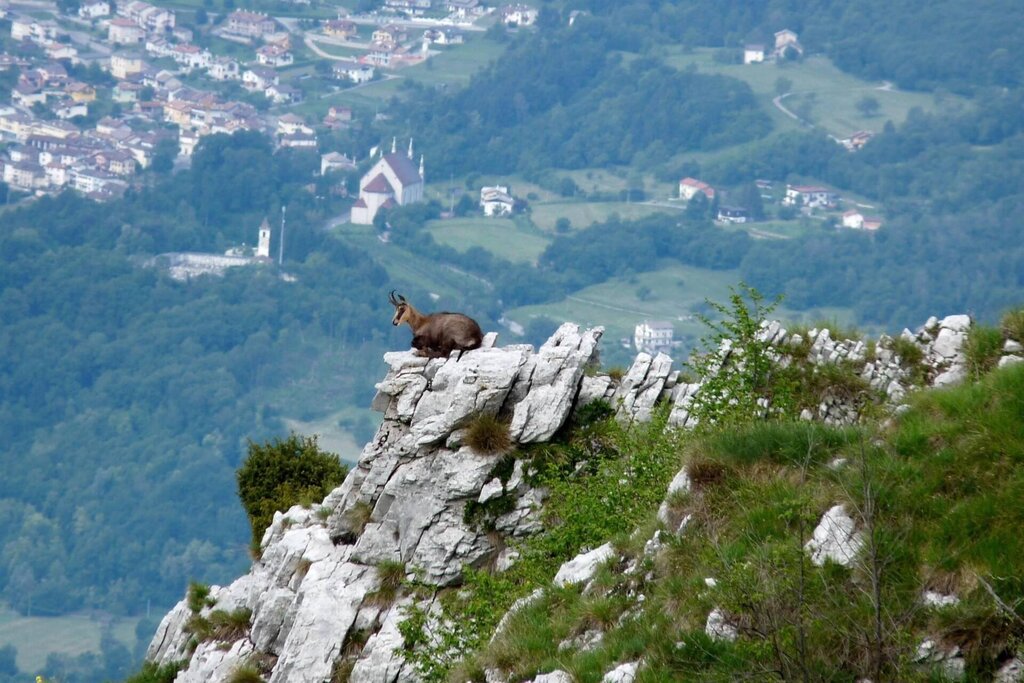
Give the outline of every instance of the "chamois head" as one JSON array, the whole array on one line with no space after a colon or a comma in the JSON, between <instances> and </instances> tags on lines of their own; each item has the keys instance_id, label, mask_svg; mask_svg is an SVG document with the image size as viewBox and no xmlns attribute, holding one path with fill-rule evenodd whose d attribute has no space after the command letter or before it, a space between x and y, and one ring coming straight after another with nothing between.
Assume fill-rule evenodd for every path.
<instances>
[{"instance_id":1,"label":"chamois head","mask_svg":"<svg viewBox=\"0 0 1024 683\"><path fill-rule=\"evenodd\" d=\"M395 313L392 322L393 326L398 326L405 322L409 319L409 312L412 307L407 302L404 296L400 295L396 295L393 289L389 295L389 301L395 308Z\"/></svg>"}]
</instances>

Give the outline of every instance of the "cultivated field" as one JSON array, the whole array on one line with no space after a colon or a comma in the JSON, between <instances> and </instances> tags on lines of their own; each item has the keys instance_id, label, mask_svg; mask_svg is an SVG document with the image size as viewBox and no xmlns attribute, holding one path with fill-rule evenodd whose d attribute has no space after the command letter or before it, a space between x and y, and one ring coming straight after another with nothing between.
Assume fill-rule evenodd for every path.
<instances>
[{"instance_id":1,"label":"cultivated field","mask_svg":"<svg viewBox=\"0 0 1024 683\"><path fill-rule=\"evenodd\" d=\"M515 262L534 262L549 244L550 240L534 231L518 226L512 219L476 217L430 221L427 225L427 229L438 243L450 246L463 253L474 246L483 248L500 257Z\"/></svg>"},{"instance_id":2,"label":"cultivated field","mask_svg":"<svg viewBox=\"0 0 1024 683\"><path fill-rule=\"evenodd\" d=\"M713 59L714 49L699 49L685 54L680 48L666 48L663 54L666 62L681 69L696 65L700 71L723 74L747 82L766 108L772 110L775 121L789 127L799 125L772 106L772 99L777 95L776 82L780 77L792 81L791 94L782 101L785 107L809 120L837 137L844 137L858 130L880 131L888 119L900 124L912 108L919 107L923 110L953 111L967 105L962 99L952 95L935 96L930 94L901 91L881 82L868 82L841 71L824 56L813 56L801 61L777 65L768 63L745 65L716 63ZM856 103L867 95L874 97L880 105L877 115L866 117L858 110Z\"/></svg>"},{"instance_id":3,"label":"cultivated field","mask_svg":"<svg viewBox=\"0 0 1024 683\"><path fill-rule=\"evenodd\" d=\"M74 614L55 617L24 617L0 605L0 644L16 646L17 650L17 661L19 669L26 673L46 675L50 673L43 670L48 654L55 653L76 656L89 652L100 652L101 626L96 620L86 615ZM112 634L131 651L135 645L135 629L138 619L125 618L116 620L112 626Z\"/></svg>"}]
</instances>

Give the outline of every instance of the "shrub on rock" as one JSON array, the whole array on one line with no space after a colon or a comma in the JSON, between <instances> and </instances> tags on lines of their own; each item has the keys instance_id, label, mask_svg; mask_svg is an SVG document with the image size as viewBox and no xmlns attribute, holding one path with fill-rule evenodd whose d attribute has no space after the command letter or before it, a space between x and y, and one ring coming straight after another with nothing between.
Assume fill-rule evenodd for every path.
<instances>
[{"instance_id":1,"label":"shrub on rock","mask_svg":"<svg viewBox=\"0 0 1024 683\"><path fill-rule=\"evenodd\" d=\"M335 454L324 452L318 446L316 437L305 437L292 433L286 440L277 439L264 444L249 443L248 454L237 473L239 496L250 520L254 542L259 543L267 527L271 524L276 511L285 511L297 503L308 505L320 500L343 481L347 471Z\"/></svg>"}]
</instances>

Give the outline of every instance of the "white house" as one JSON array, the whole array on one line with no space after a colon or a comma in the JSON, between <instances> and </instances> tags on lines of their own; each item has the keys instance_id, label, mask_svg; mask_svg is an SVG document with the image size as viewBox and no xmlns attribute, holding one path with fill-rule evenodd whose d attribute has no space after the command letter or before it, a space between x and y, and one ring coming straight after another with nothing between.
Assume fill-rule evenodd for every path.
<instances>
[{"instance_id":1,"label":"white house","mask_svg":"<svg viewBox=\"0 0 1024 683\"><path fill-rule=\"evenodd\" d=\"M275 67L279 67L291 65L295 60L291 52L277 45L266 45L257 49L257 59L260 64Z\"/></svg>"},{"instance_id":2,"label":"white house","mask_svg":"<svg viewBox=\"0 0 1024 683\"><path fill-rule=\"evenodd\" d=\"M713 187L704 182L690 177L686 177L679 181L679 198L687 202L699 193L703 193L709 201L715 197L715 191Z\"/></svg>"},{"instance_id":3,"label":"white house","mask_svg":"<svg viewBox=\"0 0 1024 683\"><path fill-rule=\"evenodd\" d=\"M480 193L480 205L482 208L485 216L501 216L510 215L514 208L514 199L509 192L507 186L491 186L487 187L482 187Z\"/></svg>"},{"instance_id":4,"label":"white house","mask_svg":"<svg viewBox=\"0 0 1024 683\"><path fill-rule=\"evenodd\" d=\"M134 45L144 42L146 35L146 31L134 22L126 18L119 17L110 21L109 27L108 38L109 42L115 45Z\"/></svg>"},{"instance_id":5,"label":"white house","mask_svg":"<svg viewBox=\"0 0 1024 683\"><path fill-rule=\"evenodd\" d=\"M106 0L97 0L84 3L79 7L78 13L80 17L88 20L109 16L111 13L110 3Z\"/></svg>"},{"instance_id":6,"label":"white house","mask_svg":"<svg viewBox=\"0 0 1024 683\"><path fill-rule=\"evenodd\" d=\"M237 61L231 59L226 57L215 57L209 66L207 74L213 79L222 81L231 80L239 80L241 77L240 67Z\"/></svg>"},{"instance_id":7,"label":"white house","mask_svg":"<svg viewBox=\"0 0 1024 683\"><path fill-rule=\"evenodd\" d=\"M259 67L254 67L243 72L242 77L242 85L248 89L263 91L271 85L275 85L279 83L279 78L277 73L270 69Z\"/></svg>"},{"instance_id":8,"label":"white house","mask_svg":"<svg viewBox=\"0 0 1024 683\"><path fill-rule=\"evenodd\" d=\"M763 45L757 44L749 44L744 46L743 64L763 63L765 60L765 50Z\"/></svg>"},{"instance_id":9,"label":"white house","mask_svg":"<svg viewBox=\"0 0 1024 683\"><path fill-rule=\"evenodd\" d=\"M839 195L833 191L819 186L800 186L787 184L786 193L783 204L794 206L804 206L812 208L829 208L834 206L838 203Z\"/></svg>"},{"instance_id":10,"label":"white house","mask_svg":"<svg viewBox=\"0 0 1024 683\"><path fill-rule=\"evenodd\" d=\"M343 154L338 152L330 152L321 156L321 168L320 173L323 175L335 171L345 171L357 168L354 160Z\"/></svg>"},{"instance_id":11,"label":"white house","mask_svg":"<svg viewBox=\"0 0 1024 683\"><path fill-rule=\"evenodd\" d=\"M371 224L379 209L396 205L404 205L420 201L423 197L424 181L424 172L423 159L421 155L419 170L413 163L412 144L410 139L408 155L395 153L395 142L393 141L391 153L381 157L360 181L359 198L352 207L351 222L357 224Z\"/></svg>"},{"instance_id":12,"label":"white house","mask_svg":"<svg viewBox=\"0 0 1024 683\"><path fill-rule=\"evenodd\" d=\"M645 320L635 326L634 337L634 347L639 351L654 353L671 349L673 344L674 329L671 323L664 321L651 321Z\"/></svg>"},{"instance_id":13,"label":"white house","mask_svg":"<svg viewBox=\"0 0 1024 683\"><path fill-rule=\"evenodd\" d=\"M371 81L375 72L374 67L366 64L360 64L356 62L351 62L345 61L334 64L333 71L336 78L344 78L357 84Z\"/></svg>"},{"instance_id":14,"label":"white house","mask_svg":"<svg viewBox=\"0 0 1024 683\"><path fill-rule=\"evenodd\" d=\"M518 4L503 5L499 11L501 19L505 24L520 26L530 26L536 21L538 14L537 9L526 5Z\"/></svg>"},{"instance_id":15,"label":"white house","mask_svg":"<svg viewBox=\"0 0 1024 683\"><path fill-rule=\"evenodd\" d=\"M877 230L882 226L882 221L880 218L864 216L860 211L855 210L851 210L844 213L842 217L842 227L852 229L859 229L873 231Z\"/></svg>"},{"instance_id":16,"label":"white house","mask_svg":"<svg viewBox=\"0 0 1024 683\"><path fill-rule=\"evenodd\" d=\"M788 29L784 29L775 33L775 44L773 54L776 59L785 57L787 50L792 50L802 56L804 52L804 47L800 44L797 33Z\"/></svg>"}]
</instances>

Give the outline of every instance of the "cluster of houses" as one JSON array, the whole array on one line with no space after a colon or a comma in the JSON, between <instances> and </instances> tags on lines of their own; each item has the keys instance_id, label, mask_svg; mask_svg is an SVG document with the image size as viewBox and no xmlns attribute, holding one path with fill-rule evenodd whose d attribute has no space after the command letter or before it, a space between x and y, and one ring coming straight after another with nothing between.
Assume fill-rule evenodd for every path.
<instances>
[{"instance_id":1,"label":"cluster of houses","mask_svg":"<svg viewBox=\"0 0 1024 683\"><path fill-rule=\"evenodd\" d=\"M816 185L803 185L787 184L781 200L781 205L799 209L809 214L815 210L833 211L839 208L841 201L840 195L832 189ZM686 177L679 181L679 199L687 203L701 194L709 203L719 198L719 194L714 187L696 178ZM881 218L864 216L859 210L849 210L842 215L841 226L845 228L875 231L882 226ZM715 218L720 223L744 224L751 221L750 213L746 207L737 206L721 203L717 207ZM759 191L771 190L772 182L765 180L757 180L756 185ZM772 195L761 194L762 198L773 199Z\"/></svg>"},{"instance_id":2,"label":"cluster of houses","mask_svg":"<svg viewBox=\"0 0 1024 683\"><path fill-rule=\"evenodd\" d=\"M11 143L4 158L0 159L3 171L3 181L14 189L27 192L46 191L58 192L68 187L97 200L105 200L121 196L129 186L138 168L146 168L151 164L158 144L170 132L135 130L120 119L102 118L92 130L81 132L73 125L59 121L34 120L10 107L0 109L0 136Z\"/></svg>"},{"instance_id":3,"label":"cluster of houses","mask_svg":"<svg viewBox=\"0 0 1024 683\"><path fill-rule=\"evenodd\" d=\"M804 49L799 40L798 34L790 29L783 29L774 34L774 45L770 47L763 44L745 44L743 52L743 64L752 64L783 60L788 58L792 55L803 56Z\"/></svg>"}]
</instances>

